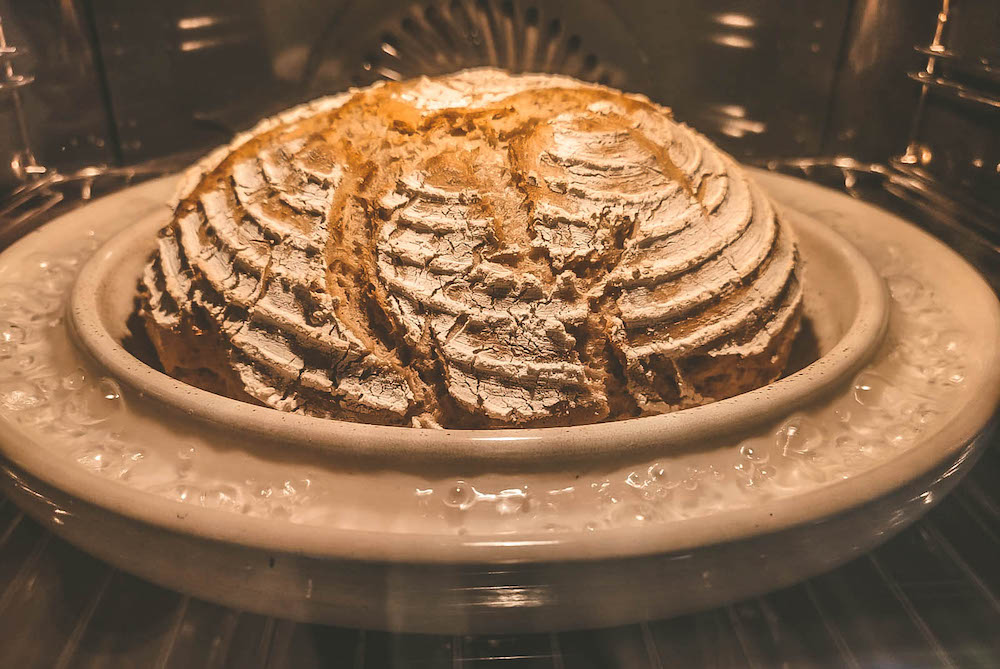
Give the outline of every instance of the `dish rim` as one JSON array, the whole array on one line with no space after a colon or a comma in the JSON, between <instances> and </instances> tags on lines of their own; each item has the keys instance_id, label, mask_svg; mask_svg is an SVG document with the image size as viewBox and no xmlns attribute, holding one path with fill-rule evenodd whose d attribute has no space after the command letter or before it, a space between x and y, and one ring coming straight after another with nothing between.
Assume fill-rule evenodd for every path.
<instances>
[{"instance_id":1,"label":"dish rim","mask_svg":"<svg viewBox=\"0 0 1000 669\"><path fill-rule=\"evenodd\" d=\"M582 425L555 427L472 429L439 429L376 425L295 414L230 398L184 383L145 364L125 349L109 330L104 298L122 257L129 257L167 222L165 212L147 217L118 233L86 263L72 289L68 309L69 329L80 347L118 381L205 424L240 430L251 436L372 463L457 463L504 468L549 467L629 458L721 438L772 421L831 392L860 369L881 342L888 324L888 294L883 280L864 255L834 230L795 211L791 217L791 228L815 239L845 267L858 306L852 321L831 349L802 369L768 385L729 398L675 412Z\"/></svg>"},{"instance_id":2,"label":"dish rim","mask_svg":"<svg viewBox=\"0 0 1000 669\"><path fill-rule=\"evenodd\" d=\"M73 498L158 530L222 542L256 550L324 559L453 564L511 562L549 562L624 558L655 554L676 553L750 538L813 522L882 497L926 474L957 453L960 461L973 451L967 447L988 428L1000 397L1000 344L985 352L977 373L978 390L933 432L904 454L860 474L790 497L774 499L758 505L702 517L591 532L517 534L515 540L504 534L452 535L383 532L323 528L243 515L179 502L96 476L67 460L53 459L45 448L36 448L35 439L1 415L0 445L4 456L42 482ZM1000 305L992 288L961 256L927 233L871 205L858 203L832 191L839 201L862 207L894 226L905 226L917 245L933 245L942 255L942 263L956 269L967 289L964 294L979 307L979 328L1000 343ZM817 189L822 187L773 174L767 179L779 187L784 180ZM6 252L37 242L44 229L17 243ZM956 469L951 467L941 476L947 476ZM53 230L58 220L45 227Z\"/></svg>"}]
</instances>

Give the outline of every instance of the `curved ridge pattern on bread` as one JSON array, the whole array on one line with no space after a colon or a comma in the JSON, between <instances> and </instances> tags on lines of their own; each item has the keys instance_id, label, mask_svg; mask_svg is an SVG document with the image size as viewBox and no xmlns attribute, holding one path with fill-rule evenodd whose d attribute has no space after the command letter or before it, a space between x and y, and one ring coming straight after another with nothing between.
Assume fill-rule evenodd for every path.
<instances>
[{"instance_id":1,"label":"curved ridge pattern on bread","mask_svg":"<svg viewBox=\"0 0 1000 669\"><path fill-rule=\"evenodd\" d=\"M373 423L455 427L577 424L674 410L734 395L768 383L781 374L799 324L802 298L794 238L763 193L728 156L645 98L556 76L521 75L480 68L438 78L380 85L313 102L270 119L193 168L182 182L174 212L140 281L141 313L166 370L184 381L288 411Z\"/></svg>"}]
</instances>

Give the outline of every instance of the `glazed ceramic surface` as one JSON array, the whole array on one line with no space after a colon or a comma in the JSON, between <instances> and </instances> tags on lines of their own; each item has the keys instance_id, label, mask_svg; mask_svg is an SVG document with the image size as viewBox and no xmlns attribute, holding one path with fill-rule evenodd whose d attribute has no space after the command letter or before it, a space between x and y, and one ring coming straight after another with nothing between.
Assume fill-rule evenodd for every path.
<instances>
[{"instance_id":1,"label":"glazed ceramic surface","mask_svg":"<svg viewBox=\"0 0 1000 669\"><path fill-rule=\"evenodd\" d=\"M135 361L118 346L137 271L173 186L170 180L153 182L99 201L43 228L0 256L0 323L6 323L0 356L0 447L7 462L5 486L13 499L65 537L101 558L163 585L245 609L303 620L427 632L511 631L608 625L674 614L776 588L829 568L875 545L919 516L946 492L973 461L1000 392L1000 317L993 292L955 253L900 219L825 189L784 177L757 174L766 189L789 209L806 258L806 302L822 355L819 361L769 388L678 414L570 429L444 432L336 424L250 407L182 386ZM113 240L94 256L98 240Z\"/></svg>"}]
</instances>

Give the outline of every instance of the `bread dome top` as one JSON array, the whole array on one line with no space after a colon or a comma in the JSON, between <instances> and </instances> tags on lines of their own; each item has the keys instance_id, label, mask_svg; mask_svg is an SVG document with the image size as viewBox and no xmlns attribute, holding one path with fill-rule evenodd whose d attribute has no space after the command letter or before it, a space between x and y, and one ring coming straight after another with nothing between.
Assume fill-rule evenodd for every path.
<instances>
[{"instance_id":1,"label":"bread dome top","mask_svg":"<svg viewBox=\"0 0 1000 669\"><path fill-rule=\"evenodd\" d=\"M215 378L214 388L284 410L372 423L457 427L576 424L668 411L734 395L770 382L781 374L801 315L801 294L794 238L763 193L726 154L646 98L562 77L475 69L448 76L379 85L312 102L267 121L190 170L142 280L143 316L167 372L193 381Z\"/></svg>"}]
</instances>

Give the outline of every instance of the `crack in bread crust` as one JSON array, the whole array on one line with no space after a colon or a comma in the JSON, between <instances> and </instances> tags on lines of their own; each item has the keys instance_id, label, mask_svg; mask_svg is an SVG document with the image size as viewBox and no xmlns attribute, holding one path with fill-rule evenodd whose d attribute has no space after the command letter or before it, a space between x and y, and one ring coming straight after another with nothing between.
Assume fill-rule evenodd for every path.
<instances>
[{"instance_id":1,"label":"crack in bread crust","mask_svg":"<svg viewBox=\"0 0 1000 669\"><path fill-rule=\"evenodd\" d=\"M262 124L192 170L183 183L174 215L140 281L140 312L166 370L193 383L280 409L332 418L398 425L471 427L578 424L672 410L738 394L773 381L783 370L802 315L796 243L763 194L730 158L648 99L565 78L479 69L443 77L374 86L297 108Z\"/></svg>"}]
</instances>

